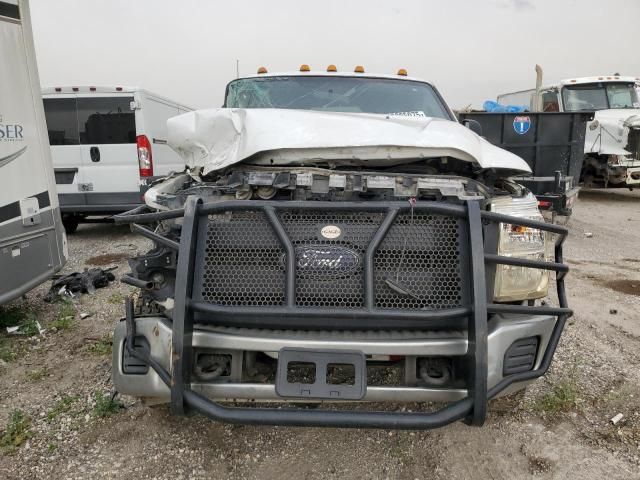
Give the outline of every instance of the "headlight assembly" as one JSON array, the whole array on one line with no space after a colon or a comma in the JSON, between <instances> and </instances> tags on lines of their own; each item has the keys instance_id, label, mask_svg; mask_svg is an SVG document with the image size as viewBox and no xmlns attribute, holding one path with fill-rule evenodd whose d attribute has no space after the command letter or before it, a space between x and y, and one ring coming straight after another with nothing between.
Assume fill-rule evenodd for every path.
<instances>
[{"instance_id":1,"label":"headlight assembly","mask_svg":"<svg viewBox=\"0 0 640 480\"><path fill-rule=\"evenodd\" d=\"M549 280L549 271L533 268L497 264L496 269L494 296L494 301L499 302L517 301L541 298L547 295ZM499 229L498 255L534 260L545 261L551 259L553 246L553 234L533 228L516 225L501 223ZM492 204L492 210L502 214L534 220L545 221L538 209L536 197L530 194L522 198L505 197L496 199Z\"/></svg>"}]
</instances>

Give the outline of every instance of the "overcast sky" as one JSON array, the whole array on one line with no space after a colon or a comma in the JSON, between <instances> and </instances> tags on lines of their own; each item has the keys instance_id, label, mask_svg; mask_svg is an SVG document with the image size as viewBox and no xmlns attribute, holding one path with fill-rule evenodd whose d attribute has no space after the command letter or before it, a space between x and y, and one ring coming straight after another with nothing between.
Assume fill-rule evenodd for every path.
<instances>
[{"instance_id":1,"label":"overcast sky","mask_svg":"<svg viewBox=\"0 0 640 480\"><path fill-rule=\"evenodd\" d=\"M640 76L640 57L636 35L640 24L640 0L315 0L208 1L186 0L30 0L40 78L43 85L137 85L197 108L221 106L225 84L236 76L236 59L240 59L240 74L251 74L262 64L272 71L297 70L302 62L323 70L330 62L349 72L360 63L370 72L392 73L402 66L412 75L433 82L453 108L480 103L501 93L535 86L534 64L542 64L546 84L568 77L619 73Z\"/></svg>"}]
</instances>

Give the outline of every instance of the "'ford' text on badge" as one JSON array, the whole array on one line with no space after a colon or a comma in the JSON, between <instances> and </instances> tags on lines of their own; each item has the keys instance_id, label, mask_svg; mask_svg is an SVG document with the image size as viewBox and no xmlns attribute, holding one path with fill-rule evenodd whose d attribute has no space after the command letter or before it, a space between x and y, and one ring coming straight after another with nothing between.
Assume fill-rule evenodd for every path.
<instances>
[{"instance_id":1,"label":"'ford' text on badge","mask_svg":"<svg viewBox=\"0 0 640 480\"><path fill-rule=\"evenodd\" d=\"M310 245L296 248L296 267L299 275L305 275L322 274L331 276L348 274L354 272L360 266L360 255L356 252L345 247L320 245Z\"/></svg>"}]
</instances>

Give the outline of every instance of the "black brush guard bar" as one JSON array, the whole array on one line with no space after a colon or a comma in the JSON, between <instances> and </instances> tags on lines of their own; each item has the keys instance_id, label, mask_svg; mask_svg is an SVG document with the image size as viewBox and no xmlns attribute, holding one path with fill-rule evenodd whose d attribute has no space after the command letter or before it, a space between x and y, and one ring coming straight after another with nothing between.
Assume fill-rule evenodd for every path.
<instances>
[{"instance_id":1,"label":"black brush guard bar","mask_svg":"<svg viewBox=\"0 0 640 480\"><path fill-rule=\"evenodd\" d=\"M434 202L370 202L231 201L203 204L200 198L193 196L188 198L184 209L152 213L144 207L115 216L116 223L131 223L134 230L164 246L179 251L173 314L171 373L146 353L133 349L136 333L133 302L129 297L126 302L127 338L125 345L128 353L150 366L170 389L172 413L184 415L191 409L218 421L241 424L367 428L418 429L437 428L459 420L478 427L485 422L488 401L513 383L530 380L544 375L549 368L567 319L573 314L568 307L564 281L568 268L563 262L562 248L567 235L567 228L558 225L481 210L479 200L469 200L462 204ZM359 328L388 328L390 317L394 328L415 328L428 322L468 318L467 385L468 396L431 413L386 412L227 407L208 399L189 388L193 358L192 339L194 323L206 323L208 318L224 315L226 324L284 328L291 327L302 309L295 306L295 259L294 248L275 212L284 209L329 210L385 212L386 216L368 247L364 261L365 310L305 308L304 315L311 325L320 328L344 328L345 320L354 321ZM399 213L412 210L467 219L471 277L471 306L431 311L383 311L374 309L373 255ZM286 253L285 276L285 306L266 308L218 306L192 300L199 217L211 214L249 209L263 211ZM557 320L540 364L536 369L507 376L489 390L487 386L487 317L489 313L508 313L557 316ZM559 307L501 304L491 303L495 268L497 264L511 265L555 271ZM497 243L497 229L483 229L503 223L533 228L556 234L554 262L520 259L498 255L495 251ZM182 218L182 230L179 244L141 226L172 218ZM493 243L484 240L490 235L496 236ZM235 314L242 312L239 322L234 322ZM195 318L197 312L208 315ZM254 316L255 320L247 323L247 318Z\"/></svg>"}]
</instances>

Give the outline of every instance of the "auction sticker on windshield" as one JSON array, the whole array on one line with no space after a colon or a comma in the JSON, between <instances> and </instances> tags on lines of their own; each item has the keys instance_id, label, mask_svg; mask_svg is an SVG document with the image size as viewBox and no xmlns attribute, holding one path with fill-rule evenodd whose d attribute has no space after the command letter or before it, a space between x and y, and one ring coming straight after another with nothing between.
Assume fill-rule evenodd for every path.
<instances>
[{"instance_id":1,"label":"auction sticker on windshield","mask_svg":"<svg viewBox=\"0 0 640 480\"><path fill-rule=\"evenodd\" d=\"M529 116L516 116L513 121L513 127L516 133L522 135L526 134L529 130L531 126L531 120Z\"/></svg>"}]
</instances>

